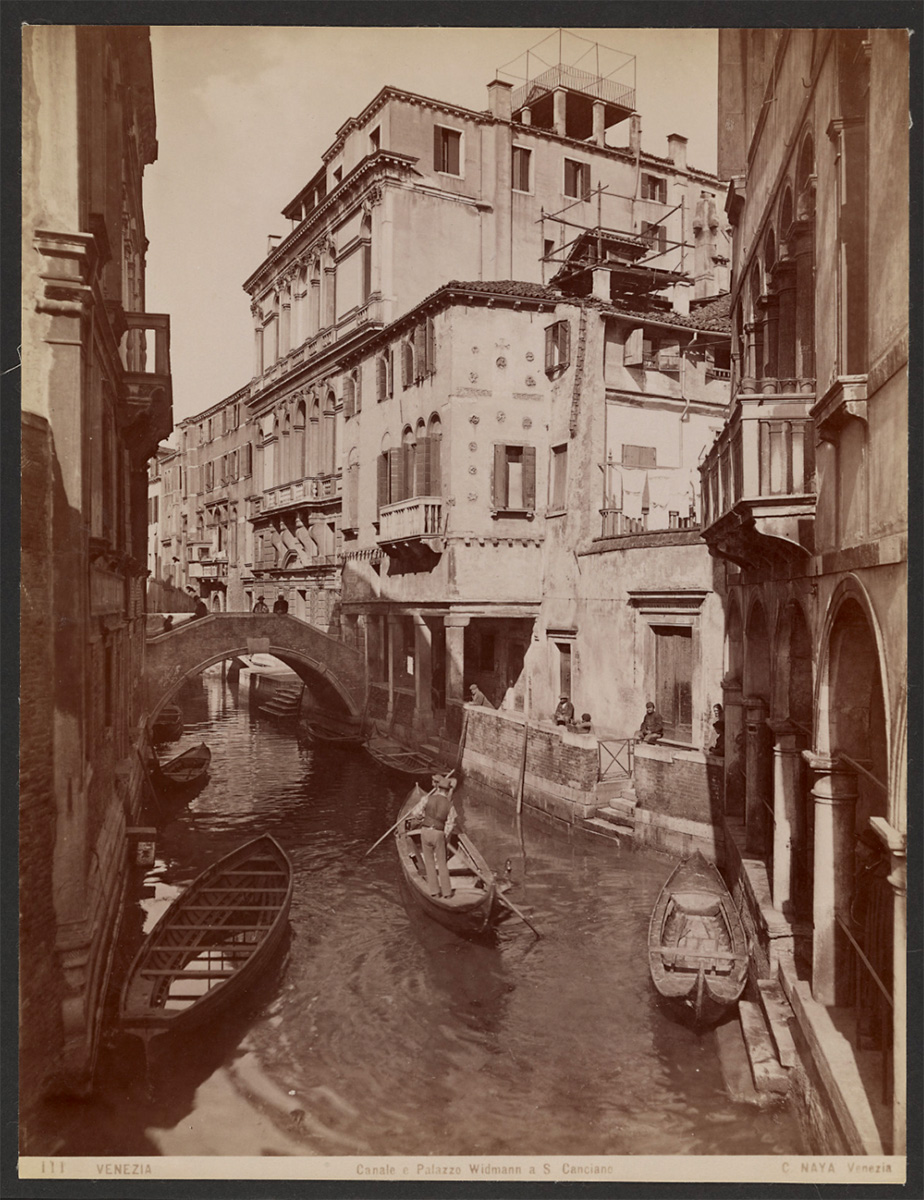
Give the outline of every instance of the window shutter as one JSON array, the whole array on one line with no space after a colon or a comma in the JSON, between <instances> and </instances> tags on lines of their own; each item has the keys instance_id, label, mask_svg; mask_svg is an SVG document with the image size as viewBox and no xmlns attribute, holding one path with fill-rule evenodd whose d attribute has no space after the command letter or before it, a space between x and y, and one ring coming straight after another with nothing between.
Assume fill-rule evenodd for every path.
<instances>
[{"instance_id":1,"label":"window shutter","mask_svg":"<svg viewBox=\"0 0 924 1200\"><path fill-rule=\"evenodd\" d=\"M389 478L389 503L396 503L405 498L403 484L404 448L400 446L388 450Z\"/></svg>"},{"instance_id":2,"label":"window shutter","mask_svg":"<svg viewBox=\"0 0 924 1200\"><path fill-rule=\"evenodd\" d=\"M546 328L545 333L545 368L546 372L554 369L555 361L555 350L556 340L555 325Z\"/></svg>"},{"instance_id":3,"label":"window shutter","mask_svg":"<svg viewBox=\"0 0 924 1200\"><path fill-rule=\"evenodd\" d=\"M402 448L403 453L402 474L403 493L400 499L409 499L417 494L415 490L416 486L415 470L416 454L416 446L412 444L405 444Z\"/></svg>"},{"instance_id":4,"label":"window shutter","mask_svg":"<svg viewBox=\"0 0 924 1200\"><path fill-rule=\"evenodd\" d=\"M568 366L570 362L570 323L567 321L558 322L559 336L559 365L563 368Z\"/></svg>"},{"instance_id":5,"label":"window shutter","mask_svg":"<svg viewBox=\"0 0 924 1200\"><path fill-rule=\"evenodd\" d=\"M415 496L427 496L431 494L430 487L431 438L420 438L417 443L415 463L416 476L415 491Z\"/></svg>"},{"instance_id":6,"label":"window shutter","mask_svg":"<svg viewBox=\"0 0 924 1200\"><path fill-rule=\"evenodd\" d=\"M387 362L384 354L376 359L376 395L377 401L381 402L386 398L387 392Z\"/></svg>"},{"instance_id":7,"label":"window shutter","mask_svg":"<svg viewBox=\"0 0 924 1200\"><path fill-rule=\"evenodd\" d=\"M431 495L438 496L442 495L441 486L441 439L436 437L427 438L429 446L429 486Z\"/></svg>"},{"instance_id":8,"label":"window shutter","mask_svg":"<svg viewBox=\"0 0 924 1200\"><path fill-rule=\"evenodd\" d=\"M346 472L343 503L343 523L346 529L356 529L358 525L358 494L359 472L358 466L354 465L348 468Z\"/></svg>"},{"instance_id":9,"label":"window shutter","mask_svg":"<svg viewBox=\"0 0 924 1200\"><path fill-rule=\"evenodd\" d=\"M624 353L624 365L629 366L641 365L643 358L643 353L644 349L643 344L644 332L642 328L636 328L630 332L626 339Z\"/></svg>"},{"instance_id":10,"label":"window shutter","mask_svg":"<svg viewBox=\"0 0 924 1200\"><path fill-rule=\"evenodd\" d=\"M394 349L389 349L387 357L387 395L390 399L394 394Z\"/></svg>"},{"instance_id":11,"label":"window shutter","mask_svg":"<svg viewBox=\"0 0 924 1200\"><path fill-rule=\"evenodd\" d=\"M536 449L532 446L524 446L523 451L523 498L525 508L531 511L535 510L536 494Z\"/></svg>"},{"instance_id":12,"label":"window shutter","mask_svg":"<svg viewBox=\"0 0 924 1200\"><path fill-rule=\"evenodd\" d=\"M354 410L355 414L361 412L362 404L362 375L361 368L357 368L355 376Z\"/></svg>"},{"instance_id":13,"label":"window shutter","mask_svg":"<svg viewBox=\"0 0 924 1200\"><path fill-rule=\"evenodd\" d=\"M389 464L388 451L379 455L377 462L377 509L380 510L389 503Z\"/></svg>"},{"instance_id":14,"label":"window shutter","mask_svg":"<svg viewBox=\"0 0 924 1200\"><path fill-rule=\"evenodd\" d=\"M583 164L580 169L581 179L581 195L583 200L589 200L591 196L590 168L589 164Z\"/></svg>"},{"instance_id":15,"label":"window shutter","mask_svg":"<svg viewBox=\"0 0 924 1200\"><path fill-rule=\"evenodd\" d=\"M402 384L404 388L409 387L413 381L413 351L409 342L402 342L401 347L402 377Z\"/></svg>"},{"instance_id":16,"label":"window shutter","mask_svg":"<svg viewBox=\"0 0 924 1200\"><path fill-rule=\"evenodd\" d=\"M506 446L502 444L495 444L494 453L493 498L495 509L504 509L507 505L507 469Z\"/></svg>"},{"instance_id":17,"label":"window shutter","mask_svg":"<svg viewBox=\"0 0 924 1200\"><path fill-rule=\"evenodd\" d=\"M423 378L427 372L427 342L426 327L423 323L415 327L413 335L414 353L414 371L415 381Z\"/></svg>"},{"instance_id":18,"label":"window shutter","mask_svg":"<svg viewBox=\"0 0 924 1200\"><path fill-rule=\"evenodd\" d=\"M445 170L442 157L442 129L438 126L434 126L434 170L439 171Z\"/></svg>"},{"instance_id":19,"label":"window shutter","mask_svg":"<svg viewBox=\"0 0 924 1200\"><path fill-rule=\"evenodd\" d=\"M658 365L661 370L676 371L680 369L680 345L679 340L662 340L658 352Z\"/></svg>"},{"instance_id":20,"label":"window shutter","mask_svg":"<svg viewBox=\"0 0 924 1200\"><path fill-rule=\"evenodd\" d=\"M426 370L428 374L434 374L436 369L435 338L435 327L433 319L428 317L426 321Z\"/></svg>"}]
</instances>

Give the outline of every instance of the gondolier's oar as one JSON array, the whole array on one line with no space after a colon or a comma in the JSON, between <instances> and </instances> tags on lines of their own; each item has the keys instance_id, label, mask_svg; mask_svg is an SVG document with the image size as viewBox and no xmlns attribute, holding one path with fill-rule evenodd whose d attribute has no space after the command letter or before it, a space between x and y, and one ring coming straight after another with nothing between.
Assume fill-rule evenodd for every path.
<instances>
[{"instance_id":1,"label":"gondolier's oar","mask_svg":"<svg viewBox=\"0 0 924 1200\"><path fill-rule=\"evenodd\" d=\"M538 939L542 935L519 908L502 893L498 890L496 894L497 899L528 925Z\"/></svg>"},{"instance_id":2,"label":"gondolier's oar","mask_svg":"<svg viewBox=\"0 0 924 1200\"><path fill-rule=\"evenodd\" d=\"M366 851L363 857L366 857L392 833L397 829L401 822L411 817L432 794L435 789L431 789L413 809L404 816L399 816L398 820ZM455 768L446 773L447 778L455 774Z\"/></svg>"}]
</instances>

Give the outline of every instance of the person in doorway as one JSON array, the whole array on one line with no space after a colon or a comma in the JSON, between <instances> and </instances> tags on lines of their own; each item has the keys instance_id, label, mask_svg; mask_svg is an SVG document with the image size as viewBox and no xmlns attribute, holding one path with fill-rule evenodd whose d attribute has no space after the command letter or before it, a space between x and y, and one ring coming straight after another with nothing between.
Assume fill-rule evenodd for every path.
<instances>
[{"instance_id":1,"label":"person in doorway","mask_svg":"<svg viewBox=\"0 0 924 1200\"><path fill-rule=\"evenodd\" d=\"M446 828L452 813L453 794L458 782L451 774L437 774L432 777L433 787L425 802L421 816L421 845L428 888L431 896L449 898L453 893L447 862L446 837Z\"/></svg>"},{"instance_id":2,"label":"person in doorway","mask_svg":"<svg viewBox=\"0 0 924 1200\"><path fill-rule=\"evenodd\" d=\"M715 718L713 724L713 728L716 734L716 740L711 749L711 753L716 756L724 757L725 729L724 711L722 704L715 704L713 707L713 714Z\"/></svg>"},{"instance_id":3,"label":"person in doorway","mask_svg":"<svg viewBox=\"0 0 924 1200\"><path fill-rule=\"evenodd\" d=\"M636 740L644 743L655 744L663 734L663 720L657 711L653 702L649 701L646 704L646 710L640 727L634 735Z\"/></svg>"},{"instance_id":4,"label":"person in doorway","mask_svg":"<svg viewBox=\"0 0 924 1200\"><path fill-rule=\"evenodd\" d=\"M196 598L196 600L192 619L199 619L208 615L208 608L203 598L201 596Z\"/></svg>"},{"instance_id":5,"label":"person in doorway","mask_svg":"<svg viewBox=\"0 0 924 1200\"><path fill-rule=\"evenodd\" d=\"M274 603L273 608L273 613L287 613L289 606L287 601L284 596L285 595L280 594Z\"/></svg>"},{"instance_id":6,"label":"person in doorway","mask_svg":"<svg viewBox=\"0 0 924 1200\"><path fill-rule=\"evenodd\" d=\"M258 597L256 602L253 607L253 613L264 614L268 613L269 609L262 595Z\"/></svg>"},{"instance_id":7,"label":"person in doorway","mask_svg":"<svg viewBox=\"0 0 924 1200\"><path fill-rule=\"evenodd\" d=\"M493 708L493 706L486 696L476 684L470 685L471 703L488 708Z\"/></svg>"},{"instance_id":8,"label":"person in doorway","mask_svg":"<svg viewBox=\"0 0 924 1200\"><path fill-rule=\"evenodd\" d=\"M553 719L556 725L569 725L573 723L574 719L574 707L567 695L563 693L555 710L553 715Z\"/></svg>"}]
</instances>

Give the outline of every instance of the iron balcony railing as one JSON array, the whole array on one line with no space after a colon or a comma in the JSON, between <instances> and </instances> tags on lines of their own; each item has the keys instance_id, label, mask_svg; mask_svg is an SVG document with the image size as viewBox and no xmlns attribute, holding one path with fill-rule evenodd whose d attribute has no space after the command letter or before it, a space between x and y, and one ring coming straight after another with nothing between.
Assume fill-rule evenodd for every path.
<instances>
[{"instance_id":1,"label":"iron balcony railing","mask_svg":"<svg viewBox=\"0 0 924 1200\"><path fill-rule=\"evenodd\" d=\"M546 70L515 90L512 96L512 110L516 112L533 103L555 88L562 87L582 92L631 111L635 109L635 88L572 66L560 63Z\"/></svg>"}]
</instances>

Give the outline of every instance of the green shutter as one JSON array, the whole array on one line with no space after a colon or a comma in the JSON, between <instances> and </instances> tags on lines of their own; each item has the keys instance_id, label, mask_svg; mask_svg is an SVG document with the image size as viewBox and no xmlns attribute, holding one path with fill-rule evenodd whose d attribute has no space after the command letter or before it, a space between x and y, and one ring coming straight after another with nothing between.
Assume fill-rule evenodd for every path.
<instances>
[{"instance_id":1,"label":"green shutter","mask_svg":"<svg viewBox=\"0 0 924 1200\"><path fill-rule=\"evenodd\" d=\"M523 451L523 495L524 507L530 511L535 510L536 498L536 449L532 446L524 446Z\"/></svg>"},{"instance_id":2,"label":"green shutter","mask_svg":"<svg viewBox=\"0 0 924 1200\"><path fill-rule=\"evenodd\" d=\"M494 509L499 510L507 507L507 467L506 446L502 444L495 444L494 451L493 496Z\"/></svg>"}]
</instances>

